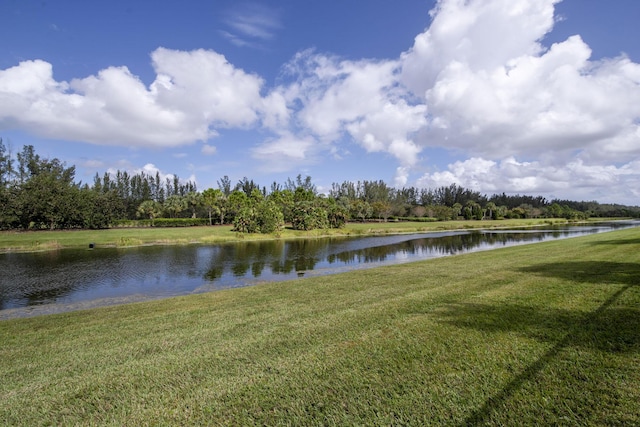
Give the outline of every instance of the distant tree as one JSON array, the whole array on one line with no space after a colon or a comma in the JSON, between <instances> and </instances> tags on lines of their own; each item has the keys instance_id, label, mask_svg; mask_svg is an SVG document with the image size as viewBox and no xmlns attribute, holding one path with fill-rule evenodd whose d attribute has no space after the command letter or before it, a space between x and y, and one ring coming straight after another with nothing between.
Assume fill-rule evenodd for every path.
<instances>
[{"instance_id":1,"label":"distant tree","mask_svg":"<svg viewBox=\"0 0 640 427\"><path fill-rule=\"evenodd\" d=\"M553 203L553 204L546 208L546 216L553 218L563 218L564 216L564 211L562 207L557 203Z\"/></svg>"},{"instance_id":2,"label":"distant tree","mask_svg":"<svg viewBox=\"0 0 640 427\"><path fill-rule=\"evenodd\" d=\"M452 204L452 215L451 219L455 220L459 219L458 218L461 214L463 206L459 203L457 202Z\"/></svg>"},{"instance_id":3,"label":"distant tree","mask_svg":"<svg viewBox=\"0 0 640 427\"><path fill-rule=\"evenodd\" d=\"M364 180L360 185L361 191L360 189L361 196L364 200L371 204L378 202L389 202L390 199L393 192L393 189L387 186L385 182L381 180L375 181L370 181Z\"/></svg>"},{"instance_id":4,"label":"distant tree","mask_svg":"<svg viewBox=\"0 0 640 427\"><path fill-rule=\"evenodd\" d=\"M329 228L329 223L327 210L313 201L302 200L295 203L293 210L292 227L297 230L308 230Z\"/></svg>"},{"instance_id":5,"label":"distant tree","mask_svg":"<svg viewBox=\"0 0 640 427\"><path fill-rule=\"evenodd\" d=\"M170 218L175 218L179 216L179 214L187 208L187 203L184 197L174 194L168 197L167 197L162 206L165 212L169 214Z\"/></svg>"},{"instance_id":6,"label":"distant tree","mask_svg":"<svg viewBox=\"0 0 640 427\"><path fill-rule=\"evenodd\" d=\"M260 231L259 226L257 219L257 213L255 207L251 204L246 204L238 208L235 212L233 223L234 227L233 230L242 233L257 233Z\"/></svg>"},{"instance_id":7,"label":"distant tree","mask_svg":"<svg viewBox=\"0 0 640 427\"><path fill-rule=\"evenodd\" d=\"M455 208L451 208L443 205L431 205L428 209L431 211L429 216L434 217L440 221L445 221L449 220L453 218L457 219L459 214L455 213Z\"/></svg>"},{"instance_id":8,"label":"distant tree","mask_svg":"<svg viewBox=\"0 0 640 427\"><path fill-rule=\"evenodd\" d=\"M391 214L393 210L392 204L387 201L379 200L372 203L371 205L373 212L378 218L382 219L387 223L388 218Z\"/></svg>"},{"instance_id":9,"label":"distant tree","mask_svg":"<svg viewBox=\"0 0 640 427\"><path fill-rule=\"evenodd\" d=\"M31 145L26 145L21 152L17 153L18 167L17 173L18 177L19 183L22 184L29 179L29 177L33 176L38 174L38 166L40 162L40 157L35 152L35 148Z\"/></svg>"},{"instance_id":10,"label":"distant tree","mask_svg":"<svg viewBox=\"0 0 640 427\"><path fill-rule=\"evenodd\" d=\"M17 186L12 186L8 187L0 187L0 230L18 228L20 225L17 208L18 210L17 200L19 192Z\"/></svg>"},{"instance_id":11,"label":"distant tree","mask_svg":"<svg viewBox=\"0 0 640 427\"><path fill-rule=\"evenodd\" d=\"M463 209L463 215L466 220L476 219L477 220L481 220L483 217L483 212L480 204L472 200L468 200Z\"/></svg>"},{"instance_id":12,"label":"distant tree","mask_svg":"<svg viewBox=\"0 0 640 427\"><path fill-rule=\"evenodd\" d=\"M262 199L256 207L256 212L258 227L261 233L269 234L278 233L284 229L284 217L281 209L272 199Z\"/></svg>"},{"instance_id":13,"label":"distant tree","mask_svg":"<svg viewBox=\"0 0 640 427\"><path fill-rule=\"evenodd\" d=\"M313 191L300 186L295 189L294 196L294 203L305 201L309 202L313 202L314 201L316 197Z\"/></svg>"},{"instance_id":14,"label":"distant tree","mask_svg":"<svg viewBox=\"0 0 640 427\"><path fill-rule=\"evenodd\" d=\"M192 213L192 218L197 218L197 211L200 206L202 206L203 201L202 194L194 191L185 194L184 198L188 207Z\"/></svg>"},{"instance_id":15,"label":"distant tree","mask_svg":"<svg viewBox=\"0 0 640 427\"><path fill-rule=\"evenodd\" d=\"M202 200L203 204L207 211L209 216L209 222L212 226L212 216L214 213L220 217L220 223L224 225L224 218L226 210L226 205L227 199L222 190L210 188L202 192Z\"/></svg>"},{"instance_id":16,"label":"distant tree","mask_svg":"<svg viewBox=\"0 0 640 427\"><path fill-rule=\"evenodd\" d=\"M271 193L282 191L282 186L278 183L275 181L271 183L269 194L273 194Z\"/></svg>"},{"instance_id":17,"label":"distant tree","mask_svg":"<svg viewBox=\"0 0 640 427\"><path fill-rule=\"evenodd\" d=\"M488 202L485 207L487 212L487 215L486 215L488 219L496 219L495 217L495 213L497 208L496 204L493 202Z\"/></svg>"},{"instance_id":18,"label":"distant tree","mask_svg":"<svg viewBox=\"0 0 640 427\"><path fill-rule=\"evenodd\" d=\"M264 200L265 196L264 195L259 188L260 187L254 187L249 195L249 198L251 202L255 205L259 203Z\"/></svg>"},{"instance_id":19,"label":"distant tree","mask_svg":"<svg viewBox=\"0 0 640 427\"><path fill-rule=\"evenodd\" d=\"M312 179L309 175L304 178L303 179L301 174L298 174L295 181L288 178L284 186L288 190L295 192L299 187L308 192L309 192L315 196L317 192L316 186L312 183Z\"/></svg>"},{"instance_id":20,"label":"distant tree","mask_svg":"<svg viewBox=\"0 0 640 427\"><path fill-rule=\"evenodd\" d=\"M331 228L340 228L344 226L348 220L349 214L348 209L341 204L333 198L329 198L324 200L323 199L322 204L327 214L328 226Z\"/></svg>"},{"instance_id":21,"label":"distant tree","mask_svg":"<svg viewBox=\"0 0 640 427\"><path fill-rule=\"evenodd\" d=\"M501 205L499 206L497 206L495 213L495 218L498 219L503 219L507 216L508 212L508 210L507 206Z\"/></svg>"},{"instance_id":22,"label":"distant tree","mask_svg":"<svg viewBox=\"0 0 640 427\"><path fill-rule=\"evenodd\" d=\"M477 220L482 220L484 216L484 212L480 204L481 203L474 202L472 206L472 214L474 219Z\"/></svg>"},{"instance_id":23,"label":"distant tree","mask_svg":"<svg viewBox=\"0 0 640 427\"><path fill-rule=\"evenodd\" d=\"M146 200L141 203L137 210L137 215L140 217L145 217L150 219L153 227L154 224L154 220L162 214L162 205L158 202L151 200Z\"/></svg>"},{"instance_id":24,"label":"distant tree","mask_svg":"<svg viewBox=\"0 0 640 427\"><path fill-rule=\"evenodd\" d=\"M236 185L235 190L243 191L247 196L251 196L254 190L256 190L260 191L260 189L259 185L252 180L250 180L246 177L243 178L243 179L239 181Z\"/></svg>"},{"instance_id":25,"label":"distant tree","mask_svg":"<svg viewBox=\"0 0 640 427\"><path fill-rule=\"evenodd\" d=\"M16 201L22 228L47 228L52 229L59 228L80 227L82 221L78 209L79 188L74 182L75 166L68 167L57 159L41 159L34 151L32 146L26 146L20 154L23 175Z\"/></svg>"},{"instance_id":26,"label":"distant tree","mask_svg":"<svg viewBox=\"0 0 640 427\"><path fill-rule=\"evenodd\" d=\"M294 198L294 193L290 190L277 190L270 193L268 197L271 200L282 210L284 221L290 223L292 220L292 216L293 208L295 203Z\"/></svg>"},{"instance_id":27,"label":"distant tree","mask_svg":"<svg viewBox=\"0 0 640 427\"><path fill-rule=\"evenodd\" d=\"M424 217L427 211L428 210L424 207L419 205L418 206L414 206L411 211L412 215L417 218L419 218Z\"/></svg>"},{"instance_id":28,"label":"distant tree","mask_svg":"<svg viewBox=\"0 0 640 427\"><path fill-rule=\"evenodd\" d=\"M240 213L242 209L248 206L249 201L249 197L243 192L238 190L234 190L228 197L227 201L228 211L232 218L232 223L234 220L236 215Z\"/></svg>"},{"instance_id":29,"label":"distant tree","mask_svg":"<svg viewBox=\"0 0 640 427\"><path fill-rule=\"evenodd\" d=\"M357 199L352 202L350 212L352 217L357 217L363 222L372 215L373 210L370 204L362 199Z\"/></svg>"},{"instance_id":30,"label":"distant tree","mask_svg":"<svg viewBox=\"0 0 640 427\"><path fill-rule=\"evenodd\" d=\"M333 183L332 188L329 193L329 196L337 200L344 200L349 202L358 198L357 190L355 185L353 182L345 181L341 184Z\"/></svg>"},{"instance_id":31,"label":"distant tree","mask_svg":"<svg viewBox=\"0 0 640 427\"><path fill-rule=\"evenodd\" d=\"M82 211L83 227L91 229L101 229L108 228L124 209L122 200L114 190L107 193L97 192L88 188L81 190L79 205Z\"/></svg>"},{"instance_id":32,"label":"distant tree","mask_svg":"<svg viewBox=\"0 0 640 427\"><path fill-rule=\"evenodd\" d=\"M226 197L229 197L232 191L231 186L231 182L230 178L226 175L219 180L217 182L219 188Z\"/></svg>"},{"instance_id":33,"label":"distant tree","mask_svg":"<svg viewBox=\"0 0 640 427\"><path fill-rule=\"evenodd\" d=\"M4 144L2 138L0 138L0 188L6 188L10 182L13 174L13 163L10 150Z\"/></svg>"},{"instance_id":34,"label":"distant tree","mask_svg":"<svg viewBox=\"0 0 640 427\"><path fill-rule=\"evenodd\" d=\"M420 189L419 201L422 206L429 206L435 204L435 195L432 189Z\"/></svg>"}]
</instances>

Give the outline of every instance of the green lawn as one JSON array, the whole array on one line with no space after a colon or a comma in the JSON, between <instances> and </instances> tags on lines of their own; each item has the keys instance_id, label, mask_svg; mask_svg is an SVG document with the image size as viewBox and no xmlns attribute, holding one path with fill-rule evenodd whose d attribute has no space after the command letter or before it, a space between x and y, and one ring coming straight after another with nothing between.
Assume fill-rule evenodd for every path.
<instances>
[{"instance_id":1,"label":"green lawn","mask_svg":"<svg viewBox=\"0 0 640 427\"><path fill-rule=\"evenodd\" d=\"M530 219L526 220L477 221L415 222L359 223L349 223L345 228L329 230L296 231L288 228L277 236L257 234L243 234L232 232L232 226L166 228L119 228L102 230L38 231L16 232L0 232L0 252L17 251L27 252L31 251L54 250L62 248L85 248L91 243L100 246L118 247L165 244L189 244L194 243L207 244L250 239L297 238L319 237L326 235L357 235L381 233L385 234L477 228L499 228L538 225L554 222L563 223L567 221L555 219Z\"/></svg>"},{"instance_id":2,"label":"green lawn","mask_svg":"<svg viewBox=\"0 0 640 427\"><path fill-rule=\"evenodd\" d=\"M141 303L23 319L0 321L0 425L18 425L518 425L640 425L640 228L327 276Z\"/></svg>"}]
</instances>

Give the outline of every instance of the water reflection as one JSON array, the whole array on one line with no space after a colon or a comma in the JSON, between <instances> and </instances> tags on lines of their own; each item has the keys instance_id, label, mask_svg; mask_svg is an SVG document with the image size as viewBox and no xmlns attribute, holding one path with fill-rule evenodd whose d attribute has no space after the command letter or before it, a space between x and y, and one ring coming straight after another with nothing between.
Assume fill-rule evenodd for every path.
<instances>
[{"instance_id":1,"label":"water reflection","mask_svg":"<svg viewBox=\"0 0 640 427\"><path fill-rule=\"evenodd\" d=\"M531 230L455 232L356 238L336 238L284 241L279 240L246 242L208 246L145 247L125 249L64 250L31 254L0 254L0 319L17 315L28 315L31 311L19 309L48 306L54 311L63 311L86 301L105 301L102 305L134 299L140 300L249 285L267 281L285 280L304 275L330 274L359 268L431 258L598 232L638 224L629 222L624 224L544 230Z\"/></svg>"}]
</instances>

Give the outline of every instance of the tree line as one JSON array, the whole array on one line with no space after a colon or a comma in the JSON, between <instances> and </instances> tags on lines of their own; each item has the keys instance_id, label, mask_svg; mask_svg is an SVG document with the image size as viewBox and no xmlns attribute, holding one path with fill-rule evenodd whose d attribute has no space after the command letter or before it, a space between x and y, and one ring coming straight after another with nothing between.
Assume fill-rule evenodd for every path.
<instances>
[{"instance_id":1,"label":"tree line","mask_svg":"<svg viewBox=\"0 0 640 427\"><path fill-rule=\"evenodd\" d=\"M320 194L309 176L298 176L281 184L274 182L267 188L246 177L234 184L227 175L217 180L217 187L198 191L195 182L181 181L176 174L163 179L158 172L151 174L143 172L133 174L119 170L114 173L96 174L91 184L75 181L75 166L68 166L56 158L44 158L36 153L33 146L27 144L14 156L0 138L0 229L9 230L105 228L132 225L196 225L233 224L236 231L251 233L276 233L289 224L293 229L305 230L342 227L347 221L387 221L391 219L434 221L463 219L470 220L517 218L555 218L582 219L590 217L640 217L640 207L560 200L548 200L539 196L495 194L490 197L454 184L433 189L407 187L398 189L388 186L383 180L334 183L327 194Z\"/></svg>"}]
</instances>

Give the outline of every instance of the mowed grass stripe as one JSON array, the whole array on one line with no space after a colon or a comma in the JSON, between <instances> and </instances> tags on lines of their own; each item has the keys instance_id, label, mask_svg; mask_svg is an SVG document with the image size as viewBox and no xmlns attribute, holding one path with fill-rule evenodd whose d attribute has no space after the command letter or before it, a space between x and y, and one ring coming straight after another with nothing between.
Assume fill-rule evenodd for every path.
<instances>
[{"instance_id":1,"label":"mowed grass stripe","mask_svg":"<svg viewBox=\"0 0 640 427\"><path fill-rule=\"evenodd\" d=\"M639 425L640 389L640 228L368 270L134 304L0 322L0 423L11 425L230 425L461 425L465 424L522 425Z\"/></svg>"}]
</instances>

